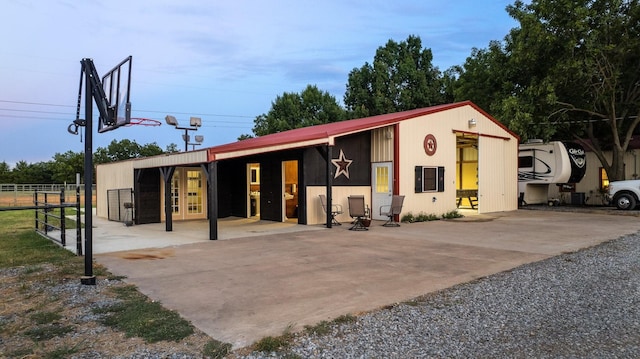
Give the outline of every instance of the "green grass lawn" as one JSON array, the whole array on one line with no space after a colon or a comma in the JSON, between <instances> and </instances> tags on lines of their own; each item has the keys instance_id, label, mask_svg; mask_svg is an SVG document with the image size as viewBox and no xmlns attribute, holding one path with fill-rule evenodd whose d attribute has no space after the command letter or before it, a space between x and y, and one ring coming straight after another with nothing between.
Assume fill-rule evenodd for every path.
<instances>
[{"instance_id":1,"label":"green grass lawn","mask_svg":"<svg viewBox=\"0 0 640 359\"><path fill-rule=\"evenodd\" d=\"M60 314L65 308L62 296L48 296L42 288L79 280L84 272L84 257L78 256L36 233L33 209L12 211L0 211L0 269L16 269L19 275L0 279L0 296L8 301L0 315L0 336L17 340L20 344L18 349L6 354L10 357L37 357L56 358L78 353L82 345L71 346L57 343L65 341L60 338L70 338L77 329L77 323L67 320ZM129 285L112 275L103 266L95 265L93 272L99 280L109 280L109 296L115 300L113 305L93 309L94 313L99 314L101 323L124 333L128 337L140 338L149 344L161 341L179 342L192 335L195 328L173 311L168 310L139 292L135 286ZM204 357L222 357L229 351L231 346L211 339L202 349ZM3 321L3 316L17 318L21 320ZM0 341L0 353L4 351Z\"/></svg>"},{"instance_id":2,"label":"green grass lawn","mask_svg":"<svg viewBox=\"0 0 640 359\"><path fill-rule=\"evenodd\" d=\"M0 212L0 268L20 266L26 266L44 263L54 263L61 264L76 259L74 254L62 248L58 245L44 238L36 233L34 229L35 223L35 215L33 210L20 210L18 211L6 211Z\"/></svg>"}]
</instances>

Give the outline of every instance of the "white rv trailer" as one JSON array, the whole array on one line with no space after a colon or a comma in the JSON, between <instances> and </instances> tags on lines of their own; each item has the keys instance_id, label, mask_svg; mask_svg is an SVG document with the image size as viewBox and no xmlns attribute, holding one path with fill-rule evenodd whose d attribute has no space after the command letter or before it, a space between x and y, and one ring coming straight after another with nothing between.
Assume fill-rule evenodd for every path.
<instances>
[{"instance_id":1,"label":"white rv trailer","mask_svg":"<svg viewBox=\"0 0 640 359\"><path fill-rule=\"evenodd\" d=\"M579 144L568 142L554 141L546 143L534 140L520 145L519 150L518 186L521 200L528 204L552 204L556 203L548 197L549 185L554 184L577 183L583 178L586 170L585 151Z\"/></svg>"}]
</instances>

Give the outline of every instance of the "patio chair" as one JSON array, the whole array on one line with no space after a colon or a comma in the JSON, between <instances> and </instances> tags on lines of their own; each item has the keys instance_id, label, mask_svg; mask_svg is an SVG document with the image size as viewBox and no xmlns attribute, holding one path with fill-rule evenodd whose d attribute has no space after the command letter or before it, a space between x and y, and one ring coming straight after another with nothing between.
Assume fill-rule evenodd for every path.
<instances>
[{"instance_id":1,"label":"patio chair","mask_svg":"<svg viewBox=\"0 0 640 359\"><path fill-rule=\"evenodd\" d=\"M388 220L382 226L389 227L397 227L401 225L395 221L395 217L400 215L403 205L405 195L393 195L391 205L384 205L380 207L380 216L387 216Z\"/></svg>"},{"instance_id":2,"label":"patio chair","mask_svg":"<svg viewBox=\"0 0 640 359\"><path fill-rule=\"evenodd\" d=\"M364 225L363 220L367 217L367 212L365 204L364 196L348 196L349 210L349 214L354 220L354 225L348 230L368 230L368 228Z\"/></svg>"},{"instance_id":3,"label":"patio chair","mask_svg":"<svg viewBox=\"0 0 640 359\"><path fill-rule=\"evenodd\" d=\"M337 221L335 217L338 215L343 213L342 205L338 204L332 204L330 214L331 216L332 224L337 225L341 225L341 223ZM326 195L320 194L322 195L319 195L322 207L325 214L327 214L328 213L327 208L327 202Z\"/></svg>"}]
</instances>

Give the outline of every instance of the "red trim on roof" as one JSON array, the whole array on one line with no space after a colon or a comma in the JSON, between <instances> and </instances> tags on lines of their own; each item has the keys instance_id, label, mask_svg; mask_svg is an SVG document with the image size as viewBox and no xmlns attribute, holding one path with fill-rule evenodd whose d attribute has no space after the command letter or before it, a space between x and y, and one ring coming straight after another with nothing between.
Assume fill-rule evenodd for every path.
<instances>
[{"instance_id":1,"label":"red trim on roof","mask_svg":"<svg viewBox=\"0 0 640 359\"><path fill-rule=\"evenodd\" d=\"M465 101L456 103L447 104L412 110L332 123L300 128L221 145L208 148L208 161L214 161L217 155L239 151L245 151L269 147L290 145L307 141L320 140L325 143L329 143L330 138L351 133L385 126L409 119L465 106L471 106L492 121L519 140L518 136L470 101ZM290 148L297 148L295 145Z\"/></svg>"}]
</instances>

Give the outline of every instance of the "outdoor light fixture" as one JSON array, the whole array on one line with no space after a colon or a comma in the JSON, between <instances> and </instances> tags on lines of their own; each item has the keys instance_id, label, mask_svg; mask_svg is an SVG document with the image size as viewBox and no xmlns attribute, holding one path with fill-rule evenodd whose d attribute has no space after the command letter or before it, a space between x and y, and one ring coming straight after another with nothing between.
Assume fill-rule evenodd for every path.
<instances>
[{"instance_id":1,"label":"outdoor light fixture","mask_svg":"<svg viewBox=\"0 0 640 359\"><path fill-rule=\"evenodd\" d=\"M195 146L200 145L201 145L204 140L204 136L202 135L196 135L195 137L194 135L195 141L197 143L190 143L188 144L193 146L192 149L195 150Z\"/></svg>"},{"instance_id":2,"label":"outdoor light fixture","mask_svg":"<svg viewBox=\"0 0 640 359\"><path fill-rule=\"evenodd\" d=\"M190 117L190 125L193 127L200 127L201 125L201 118L197 117Z\"/></svg>"},{"instance_id":3,"label":"outdoor light fixture","mask_svg":"<svg viewBox=\"0 0 640 359\"><path fill-rule=\"evenodd\" d=\"M190 140L189 131L197 131L199 126L200 128L202 124L201 118L197 117L190 117L190 127L180 127L177 120L174 116L168 115L165 118L166 123L173 126L179 130L184 130L182 137L185 143L185 152L189 151L188 150L188 145L190 144L194 146L193 148L195 149L195 145L200 145L203 140L204 140L204 136L195 136L196 141L197 143L189 143Z\"/></svg>"},{"instance_id":4,"label":"outdoor light fixture","mask_svg":"<svg viewBox=\"0 0 640 359\"><path fill-rule=\"evenodd\" d=\"M475 127L477 124L477 123L476 119L473 118L469 120L468 123L469 128Z\"/></svg>"},{"instance_id":5,"label":"outdoor light fixture","mask_svg":"<svg viewBox=\"0 0 640 359\"><path fill-rule=\"evenodd\" d=\"M165 118L167 124L174 126L178 126L178 124L177 120L174 116L168 115Z\"/></svg>"}]
</instances>

